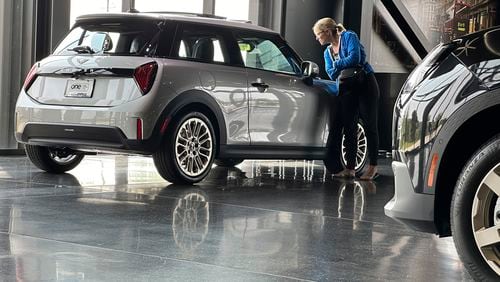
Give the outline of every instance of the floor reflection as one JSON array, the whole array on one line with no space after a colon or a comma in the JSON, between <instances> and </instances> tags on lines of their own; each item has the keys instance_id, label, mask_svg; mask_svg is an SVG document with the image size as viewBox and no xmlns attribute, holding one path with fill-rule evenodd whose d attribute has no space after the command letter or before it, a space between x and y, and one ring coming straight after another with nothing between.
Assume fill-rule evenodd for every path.
<instances>
[{"instance_id":1,"label":"floor reflection","mask_svg":"<svg viewBox=\"0 0 500 282\"><path fill-rule=\"evenodd\" d=\"M176 245L184 251L189 253L194 251L205 239L208 233L210 213L209 204L207 197L202 191L194 190L186 193L182 198L178 199L175 207L173 211L172 230Z\"/></svg>"},{"instance_id":2,"label":"floor reflection","mask_svg":"<svg viewBox=\"0 0 500 282\"><path fill-rule=\"evenodd\" d=\"M59 175L43 173L27 163L24 157L0 159L0 167L6 171L0 177L0 281L72 280L135 280L139 281L188 280L226 281L309 280L463 280L468 278L450 240L442 240L430 235L408 230L383 214L383 206L393 195L393 181L388 160L381 160L381 177L374 181L334 179L318 161L246 161L236 167L214 167L206 179L195 185L174 185L158 179L151 160L143 157L91 156L78 169Z\"/></svg>"}]
</instances>

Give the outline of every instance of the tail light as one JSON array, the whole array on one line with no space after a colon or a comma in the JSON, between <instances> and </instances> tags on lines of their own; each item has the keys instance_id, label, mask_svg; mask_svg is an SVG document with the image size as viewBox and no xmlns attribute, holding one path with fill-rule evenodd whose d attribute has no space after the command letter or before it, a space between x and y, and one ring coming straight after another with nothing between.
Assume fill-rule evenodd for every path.
<instances>
[{"instance_id":1,"label":"tail light","mask_svg":"<svg viewBox=\"0 0 500 282\"><path fill-rule=\"evenodd\" d=\"M145 64L138 67L134 70L134 72L133 76L143 95L147 94L150 90L154 82L158 66L156 62L152 62Z\"/></svg>"},{"instance_id":2,"label":"tail light","mask_svg":"<svg viewBox=\"0 0 500 282\"><path fill-rule=\"evenodd\" d=\"M27 75L23 85L23 88L26 92L35 80L37 76L37 73L36 73L38 69L37 66L38 63L35 63L30 70Z\"/></svg>"}]
</instances>

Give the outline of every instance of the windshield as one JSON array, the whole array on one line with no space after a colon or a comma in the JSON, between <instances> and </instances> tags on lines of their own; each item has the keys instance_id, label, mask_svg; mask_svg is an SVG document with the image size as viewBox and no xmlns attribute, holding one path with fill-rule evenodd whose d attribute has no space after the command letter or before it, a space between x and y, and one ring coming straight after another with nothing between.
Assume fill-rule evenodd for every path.
<instances>
[{"instance_id":1,"label":"windshield","mask_svg":"<svg viewBox=\"0 0 500 282\"><path fill-rule=\"evenodd\" d=\"M74 27L66 37L59 45L54 52L54 55L94 54L125 55L137 55L141 56L146 55L152 55L156 48L155 35L160 31L157 24L153 22L146 23L142 22L141 23L107 22L109 23L89 24L81 24Z\"/></svg>"}]
</instances>

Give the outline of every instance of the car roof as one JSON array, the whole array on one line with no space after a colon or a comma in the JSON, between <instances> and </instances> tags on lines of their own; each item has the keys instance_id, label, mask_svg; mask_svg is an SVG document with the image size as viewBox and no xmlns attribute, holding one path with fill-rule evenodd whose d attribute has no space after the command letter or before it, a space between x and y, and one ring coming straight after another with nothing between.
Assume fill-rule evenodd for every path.
<instances>
[{"instance_id":1,"label":"car roof","mask_svg":"<svg viewBox=\"0 0 500 282\"><path fill-rule=\"evenodd\" d=\"M116 20L120 19L133 20L167 20L183 22L189 22L221 26L232 28L238 28L277 34L277 32L270 29L251 24L243 21L233 20L211 15L188 13L164 12L152 12L150 13L103 13L82 15L76 18L76 24L87 21L98 20Z\"/></svg>"}]
</instances>

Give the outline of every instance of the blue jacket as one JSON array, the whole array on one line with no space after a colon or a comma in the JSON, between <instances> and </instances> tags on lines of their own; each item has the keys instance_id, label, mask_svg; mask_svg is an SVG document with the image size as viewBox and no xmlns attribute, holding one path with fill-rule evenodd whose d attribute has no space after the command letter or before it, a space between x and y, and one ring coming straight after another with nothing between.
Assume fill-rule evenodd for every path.
<instances>
[{"instance_id":1,"label":"blue jacket","mask_svg":"<svg viewBox=\"0 0 500 282\"><path fill-rule=\"evenodd\" d=\"M364 69L367 73L372 73L373 69L366 61L366 54L363 47L358 38L355 32L347 30L341 33L340 38L340 42L339 59L335 61L332 56L331 52L328 50L331 50L330 45L326 48L324 52L325 68L327 73L332 80L337 80L341 70L348 68L354 67L360 64L363 65Z\"/></svg>"}]
</instances>

